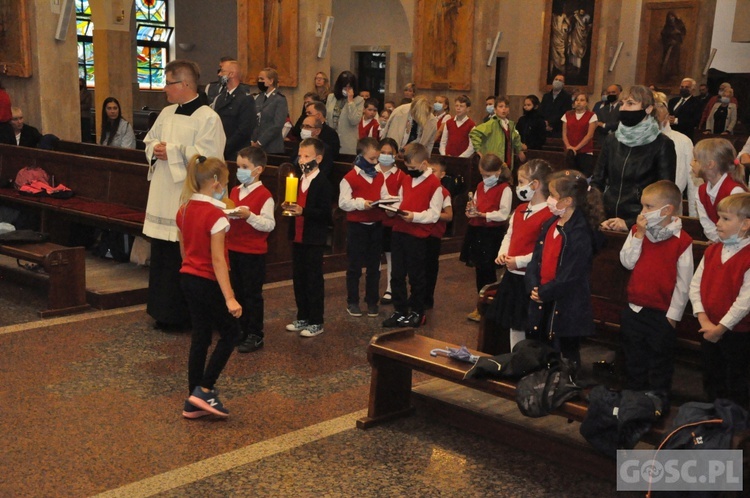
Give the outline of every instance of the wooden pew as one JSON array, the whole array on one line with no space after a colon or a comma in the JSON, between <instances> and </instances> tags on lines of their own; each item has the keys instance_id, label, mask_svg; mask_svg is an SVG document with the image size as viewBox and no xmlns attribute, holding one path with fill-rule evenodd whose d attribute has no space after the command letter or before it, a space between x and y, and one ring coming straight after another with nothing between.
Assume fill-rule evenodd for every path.
<instances>
[{"instance_id":1,"label":"wooden pew","mask_svg":"<svg viewBox=\"0 0 750 498\"><path fill-rule=\"evenodd\" d=\"M144 150L131 149L86 143L66 141L61 140L56 145L55 151L101 158L145 164L147 163Z\"/></svg>"}]
</instances>

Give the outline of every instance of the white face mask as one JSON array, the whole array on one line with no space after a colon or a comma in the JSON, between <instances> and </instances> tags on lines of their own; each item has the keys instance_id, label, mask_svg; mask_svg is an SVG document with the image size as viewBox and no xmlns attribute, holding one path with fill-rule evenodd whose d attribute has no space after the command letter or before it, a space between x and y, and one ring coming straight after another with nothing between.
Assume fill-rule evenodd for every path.
<instances>
[{"instance_id":1,"label":"white face mask","mask_svg":"<svg viewBox=\"0 0 750 498\"><path fill-rule=\"evenodd\" d=\"M557 209L558 200L553 198L551 195L547 199L547 205L552 214L556 216L563 216L567 208Z\"/></svg>"},{"instance_id":2,"label":"white face mask","mask_svg":"<svg viewBox=\"0 0 750 498\"><path fill-rule=\"evenodd\" d=\"M647 228L651 228L656 226L664 220L668 216L664 215L660 215L665 206L663 207L653 211L647 213L643 213L643 215L646 220Z\"/></svg>"},{"instance_id":3,"label":"white face mask","mask_svg":"<svg viewBox=\"0 0 750 498\"><path fill-rule=\"evenodd\" d=\"M531 188L531 182L523 187L519 186L516 187L516 194L519 200L524 201L530 201L534 194L535 190Z\"/></svg>"},{"instance_id":4,"label":"white face mask","mask_svg":"<svg viewBox=\"0 0 750 498\"><path fill-rule=\"evenodd\" d=\"M493 175L483 178L483 182L486 188L491 188L498 184L499 178L498 176Z\"/></svg>"},{"instance_id":5,"label":"white face mask","mask_svg":"<svg viewBox=\"0 0 750 498\"><path fill-rule=\"evenodd\" d=\"M312 131L308 129L301 129L300 132L300 138L304 140L304 139L311 138L312 136Z\"/></svg>"}]
</instances>

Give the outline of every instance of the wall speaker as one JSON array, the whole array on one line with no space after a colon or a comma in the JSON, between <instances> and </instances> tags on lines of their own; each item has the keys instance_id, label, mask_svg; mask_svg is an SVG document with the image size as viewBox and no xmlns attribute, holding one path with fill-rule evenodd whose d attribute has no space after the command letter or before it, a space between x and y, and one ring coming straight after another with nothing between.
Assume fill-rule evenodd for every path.
<instances>
[{"instance_id":1,"label":"wall speaker","mask_svg":"<svg viewBox=\"0 0 750 498\"><path fill-rule=\"evenodd\" d=\"M332 31L334 21L334 17L328 16L326 20L319 46L317 58L321 59L324 58L328 47Z\"/></svg>"},{"instance_id":2,"label":"wall speaker","mask_svg":"<svg viewBox=\"0 0 750 498\"><path fill-rule=\"evenodd\" d=\"M56 40L65 41L69 27L74 11L74 4L73 0L62 0L61 2L60 13L56 30L55 37Z\"/></svg>"},{"instance_id":3,"label":"wall speaker","mask_svg":"<svg viewBox=\"0 0 750 498\"><path fill-rule=\"evenodd\" d=\"M498 47L503 34L500 30L496 35L490 51L486 66L490 67L495 59Z\"/></svg>"},{"instance_id":4,"label":"wall speaker","mask_svg":"<svg viewBox=\"0 0 750 498\"><path fill-rule=\"evenodd\" d=\"M620 41L617 48L610 65L608 69L609 73L613 71L618 60L622 49L625 43Z\"/></svg>"}]
</instances>

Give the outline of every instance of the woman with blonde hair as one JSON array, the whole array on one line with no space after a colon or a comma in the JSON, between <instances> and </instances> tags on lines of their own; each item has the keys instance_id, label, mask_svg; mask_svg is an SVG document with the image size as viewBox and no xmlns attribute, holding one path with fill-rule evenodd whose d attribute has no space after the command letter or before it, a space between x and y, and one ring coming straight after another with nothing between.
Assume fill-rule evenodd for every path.
<instances>
[{"instance_id":1,"label":"woman with blonde hair","mask_svg":"<svg viewBox=\"0 0 750 498\"><path fill-rule=\"evenodd\" d=\"M394 110L380 136L394 139L399 144L399 149L403 149L408 143L417 142L423 145L431 152L437 130L437 120L433 114L432 106L425 96L419 95L409 104L403 104Z\"/></svg>"},{"instance_id":2,"label":"woman with blonde hair","mask_svg":"<svg viewBox=\"0 0 750 498\"><path fill-rule=\"evenodd\" d=\"M331 92L329 81L328 77L322 72L318 72L315 76L314 81L314 85L312 93L316 94L318 100L325 102L328 96Z\"/></svg>"}]
</instances>

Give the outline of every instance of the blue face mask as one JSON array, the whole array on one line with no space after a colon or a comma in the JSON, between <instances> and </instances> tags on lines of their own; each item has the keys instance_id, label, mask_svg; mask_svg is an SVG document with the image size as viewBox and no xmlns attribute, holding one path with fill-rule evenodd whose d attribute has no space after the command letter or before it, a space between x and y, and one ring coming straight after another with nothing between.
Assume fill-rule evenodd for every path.
<instances>
[{"instance_id":1,"label":"blue face mask","mask_svg":"<svg viewBox=\"0 0 750 498\"><path fill-rule=\"evenodd\" d=\"M252 183L256 179L252 174L251 170L247 169L237 169L237 178L240 183L244 185Z\"/></svg>"},{"instance_id":2,"label":"blue face mask","mask_svg":"<svg viewBox=\"0 0 750 498\"><path fill-rule=\"evenodd\" d=\"M223 188L221 192L214 192L212 193L212 197L217 200L220 201L225 197L226 193L226 188Z\"/></svg>"},{"instance_id":3,"label":"blue face mask","mask_svg":"<svg viewBox=\"0 0 750 498\"><path fill-rule=\"evenodd\" d=\"M732 246L738 244L740 241L739 232L732 235L725 239L720 239L723 244L727 246Z\"/></svg>"},{"instance_id":4,"label":"blue face mask","mask_svg":"<svg viewBox=\"0 0 750 498\"><path fill-rule=\"evenodd\" d=\"M433 105L433 110L437 112L439 112L443 111L443 104L438 102L435 102Z\"/></svg>"},{"instance_id":5,"label":"blue face mask","mask_svg":"<svg viewBox=\"0 0 750 498\"><path fill-rule=\"evenodd\" d=\"M493 175L488 177L483 178L483 182L486 188L491 188L498 184L499 179L497 176Z\"/></svg>"},{"instance_id":6,"label":"blue face mask","mask_svg":"<svg viewBox=\"0 0 750 498\"><path fill-rule=\"evenodd\" d=\"M355 158L354 164L364 171L366 175L373 178L377 175L376 164L369 163L363 156L359 155Z\"/></svg>"},{"instance_id":7,"label":"blue face mask","mask_svg":"<svg viewBox=\"0 0 750 498\"><path fill-rule=\"evenodd\" d=\"M390 166L394 164L395 162L395 157L389 154L380 154L378 160L379 164L383 165L384 166Z\"/></svg>"},{"instance_id":8,"label":"blue face mask","mask_svg":"<svg viewBox=\"0 0 750 498\"><path fill-rule=\"evenodd\" d=\"M494 110L494 106L492 105L487 105L485 109L488 115L489 114L493 114Z\"/></svg>"}]
</instances>

